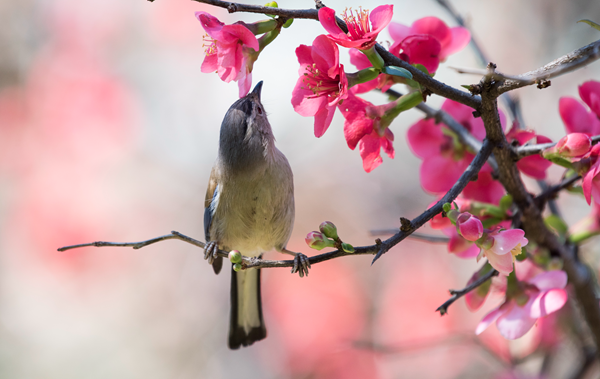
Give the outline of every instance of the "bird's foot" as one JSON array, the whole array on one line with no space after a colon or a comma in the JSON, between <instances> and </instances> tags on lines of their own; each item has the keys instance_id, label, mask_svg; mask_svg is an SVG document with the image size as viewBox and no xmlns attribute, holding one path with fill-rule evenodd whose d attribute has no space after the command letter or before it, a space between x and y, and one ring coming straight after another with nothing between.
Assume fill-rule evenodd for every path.
<instances>
[{"instance_id":1,"label":"bird's foot","mask_svg":"<svg viewBox=\"0 0 600 379\"><path fill-rule=\"evenodd\" d=\"M291 271L292 274L298 272L300 277L308 276L309 270L311 266L310 262L307 256L301 253L296 253L294 259L294 265Z\"/></svg>"},{"instance_id":2,"label":"bird's foot","mask_svg":"<svg viewBox=\"0 0 600 379\"><path fill-rule=\"evenodd\" d=\"M204 248L204 259L209 261L207 262L212 265L214 262L218 257L218 249L219 251L218 242L216 241L210 241L208 242L207 242Z\"/></svg>"}]
</instances>

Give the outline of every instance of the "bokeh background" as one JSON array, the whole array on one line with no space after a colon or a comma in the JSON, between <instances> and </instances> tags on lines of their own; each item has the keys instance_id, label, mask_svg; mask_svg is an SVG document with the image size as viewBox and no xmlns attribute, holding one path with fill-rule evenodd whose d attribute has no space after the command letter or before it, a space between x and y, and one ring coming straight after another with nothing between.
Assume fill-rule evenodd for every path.
<instances>
[{"instance_id":1,"label":"bokeh background","mask_svg":"<svg viewBox=\"0 0 600 379\"><path fill-rule=\"evenodd\" d=\"M216 277L198 249L179 241L167 241L138 250L126 248L87 248L58 253L59 246L96 241L139 241L176 231L202 240L203 199L209 172L217 153L219 126L228 107L237 99L237 84L221 82L216 75L200 73L204 33L193 12L206 10L225 22L261 20L261 15L237 14L187 0L126 1L118 0L1 0L0 5L0 245L0 378L432 378L533 377L542 364L552 364L549 377L566 378L582 359L574 341L561 334L552 363L544 362L543 354L528 355L543 343L540 324L520 340L509 343L500 337L494 326L476 339L473 328L498 299L489 299L483 310L470 314L461 299L450 308L450 314L441 318L434 310L448 298L448 288L462 288L478 264L449 255L445 247L407 239L371 267L371 257L349 257L314 265L308 278L293 277L286 268L263 271L263 303L269 338L246 349L230 352L226 346L229 305L229 272ZM289 248L312 255L303 237L326 219L336 223L342 238L358 246L373 243L372 229L399 227L399 216L414 218L434 200L419 187L418 161L405 142L406 129L423 115L414 109L394 122L396 158L365 174L358 152L348 149L342 133L343 118L337 114L329 131L319 140L312 133L313 120L294 114L290 101L298 66L294 51L299 44L308 44L324 30L313 20L296 20L260 57L253 70L254 83L264 79L263 98L280 149L287 155L295 174L297 220ZM575 21L584 18L600 21L600 3L584 0L485 1L461 0L453 4L469 20L480 44L500 71L518 75L599 38L600 32ZM577 97L577 86L587 80L600 78L599 63L553 81L548 89L525 88L517 91L527 126L556 140L565 134L558 112L558 98L567 95ZM394 21L409 24L421 17L435 15L454 25L450 16L433 1L394 1ZM481 67L469 47L442 64L436 77L454 86L478 82L478 77L457 74L447 66ZM575 222L591 210L581 197L567 196L559 200L568 221ZM340 12L349 6L372 9L381 3L337 0L325 3ZM584 258L598 263L598 241L585 245ZM281 8L310 8L315 3L280 0ZM387 100L380 94L370 94L366 98L380 105ZM340 51L348 72L353 70L344 49ZM548 180L558 182L561 171L552 169ZM439 108L443 100L433 95L427 102ZM383 32L378 39L384 43L390 38Z\"/></svg>"}]
</instances>

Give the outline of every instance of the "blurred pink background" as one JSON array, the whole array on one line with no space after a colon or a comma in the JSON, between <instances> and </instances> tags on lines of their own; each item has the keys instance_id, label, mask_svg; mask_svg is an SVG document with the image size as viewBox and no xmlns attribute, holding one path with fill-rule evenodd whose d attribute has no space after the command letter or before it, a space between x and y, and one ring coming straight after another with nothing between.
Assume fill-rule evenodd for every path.
<instances>
[{"instance_id":1,"label":"blurred pink background","mask_svg":"<svg viewBox=\"0 0 600 379\"><path fill-rule=\"evenodd\" d=\"M221 119L238 94L237 84L221 82L216 75L201 74L203 31L193 12L207 10L226 23L263 20L261 15L239 14L185 0L128 1L106 0L0 1L0 151L0 376L8 378L472 378L505 376L514 362L540 344L540 324L521 340L506 343L493 326L476 339L474 330L481 317L500 300L489 299L484 309L472 314L459 299L444 318L434 311L448 298L448 288L462 288L478 264L449 255L444 246L406 240L371 267L369 256L349 257L314 265L308 278L301 279L282 268L263 271L263 302L269 338L249 348L231 352L226 346L229 305L229 273L215 276L198 249L179 241L167 241L138 250L126 248L87 248L58 253L59 246L96 241L138 241L177 231L202 240L203 199L210 169L216 156ZM302 238L326 219L337 224L341 237L356 246L374 243L368 230L399 227L398 217L414 218L434 200L420 189L418 175L419 160L412 155L404 139L407 128L422 116L417 110L405 113L394 124L396 157L366 175L358 152L349 150L342 136L343 119L338 113L325 137L314 139L311 119L294 114L290 101L298 66L294 50L301 43L307 44L324 31L315 21L297 20L260 57L253 72L254 82L264 79L263 98L280 149L287 155L295 174L297 216L290 248L313 256ZM453 3L471 22L477 38L500 71L513 74L529 71L600 37L600 32L575 21L586 17L600 23L600 3L584 1L463 1ZM577 86L588 79L600 80L600 63L555 80L543 92L533 87L518 90L527 126L556 140L565 134L558 112L559 96L577 96ZM396 1L394 21L407 24L431 14L455 24L434 1ZM442 64L436 77L455 87L476 82L480 78L455 74L448 66L480 67L469 47ZM559 201L570 223L590 212L582 197L567 196ZM565 341L552 376L561 378L578 358L573 342ZM514 377L526 377L540 369L540 356L519 363ZM381 3L331 0L325 4L339 11L348 6L373 8ZM584 257L598 267L599 246L592 243L583 248ZM313 7L313 2L280 1L280 7ZM379 105L387 100L375 92L366 97ZM556 183L562 171L553 168L549 180ZM434 96L427 103L439 107L443 100ZM354 70L342 50L346 71ZM271 252L267 258L285 258ZM384 32L378 40L390 40Z\"/></svg>"}]
</instances>

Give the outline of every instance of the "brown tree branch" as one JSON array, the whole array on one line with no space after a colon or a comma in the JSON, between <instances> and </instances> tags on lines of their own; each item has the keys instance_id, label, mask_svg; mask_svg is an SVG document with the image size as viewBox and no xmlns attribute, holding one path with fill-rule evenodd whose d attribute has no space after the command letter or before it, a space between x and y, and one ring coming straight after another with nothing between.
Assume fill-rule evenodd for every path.
<instances>
[{"instance_id":1,"label":"brown tree branch","mask_svg":"<svg viewBox=\"0 0 600 379\"><path fill-rule=\"evenodd\" d=\"M449 86L436 80L392 54L377 43L376 48L384 60L387 66L394 66L401 67L409 71L413 75L413 79L433 93L456 101L471 107L477 110L481 103L479 96L474 96L464 91ZM275 8L215 0L193 0L196 1L227 9L230 13L239 12L244 12L276 15L285 18L296 18L318 20L318 10L314 9L298 10L294 10L279 8ZM337 18L337 22L342 29L347 32L347 26L341 19Z\"/></svg>"},{"instance_id":2,"label":"brown tree branch","mask_svg":"<svg viewBox=\"0 0 600 379\"><path fill-rule=\"evenodd\" d=\"M499 274L498 270L492 269L472 283L461 290L449 290L452 297L445 302L439 307L435 311L439 311L441 316L442 316L448 313L448 307L452 304L457 300L473 290L477 288L491 278Z\"/></svg>"},{"instance_id":3,"label":"brown tree branch","mask_svg":"<svg viewBox=\"0 0 600 379\"><path fill-rule=\"evenodd\" d=\"M487 160L491 153L494 145L490 141L486 139L483 143L481 150L476 155L471 163L459 179L453 186L436 204L420 215L413 219L408 227L401 230L381 244L375 257L373 263L377 260L390 249L406 238L417 229L419 228L436 215L442 211L443 204L452 202L463 190L472 179L481 169Z\"/></svg>"},{"instance_id":4,"label":"brown tree branch","mask_svg":"<svg viewBox=\"0 0 600 379\"><path fill-rule=\"evenodd\" d=\"M484 122L487 137L494 145L494 154L499 166L499 179L519 209L522 215L522 224L528 239L556 254L562 258L563 264L573 288L597 347L600 346L600 308L594 292L592 275L587 267L576 259L573 249L560 243L556 236L546 227L541 212L532 196L526 189L522 181L514 160L512 151L506 140L500 124L496 98L501 93L498 89L503 83L484 78L481 83L482 91L482 101L481 116ZM488 69L494 70L496 65L490 64Z\"/></svg>"},{"instance_id":5,"label":"brown tree branch","mask_svg":"<svg viewBox=\"0 0 600 379\"><path fill-rule=\"evenodd\" d=\"M520 146L513 149L516 156L514 157L518 160L527 156L539 154L548 148L552 147L557 144L554 142L546 143ZM600 135L591 137L592 145L597 144L600 140Z\"/></svg>"},{"instance_id":6,"label":"brown tree branch","mask_svg":"<svg viewBox=\"0 0 600 379\"><path fill-rule=\"evenodd\" d=\"M539 84L559 76L586 66L600 58L600 40L575 50L551 62L540 68L520 75L508 77L499 85L494 90L496 96L511 90L534 84Z\"/></svg>"}]
</instances>

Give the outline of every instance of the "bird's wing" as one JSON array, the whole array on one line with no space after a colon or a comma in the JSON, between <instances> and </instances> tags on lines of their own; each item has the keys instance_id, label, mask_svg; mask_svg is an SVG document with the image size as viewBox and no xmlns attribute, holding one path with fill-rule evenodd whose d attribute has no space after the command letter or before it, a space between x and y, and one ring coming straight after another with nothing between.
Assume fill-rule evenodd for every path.
<instances>
[{"instance_id":1,"label":"bird's wing","mask_svg":"<svg viewBox=\"0 0 600 379\"><path fill-rule=\"evenodd\" d=\"M206 194L205 199L204 224L205 240L207 243L211 240L210 231L212 220L217 208L219 197L219 190L217 174L218 173L216 164L211 171ZM213 262L213 269L217 275L220 271L222 266L222 258L220 257Z\"/></svg>"}]
</instances>

